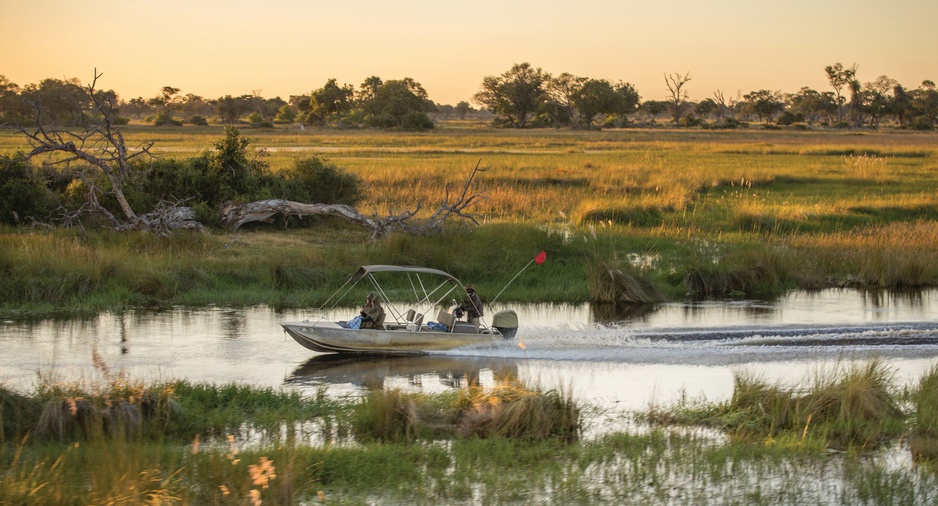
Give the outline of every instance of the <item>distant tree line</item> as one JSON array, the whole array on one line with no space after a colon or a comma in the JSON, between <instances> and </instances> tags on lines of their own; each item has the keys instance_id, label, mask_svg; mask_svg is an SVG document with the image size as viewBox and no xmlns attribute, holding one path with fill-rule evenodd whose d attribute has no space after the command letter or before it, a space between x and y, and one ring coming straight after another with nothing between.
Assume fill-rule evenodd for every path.
<instances>
[{"instance_id":1,"label":"distant tree line","mask_svg":"<svg viewBox=\"0 0 938 506\"><path fill-rule=\"evenodd\" d=\"M322 87L304 95L290 96L287 102L279 97L269 99L261 96L260 89L248 95L234 96L228 95L212 100L193 94L183 94L179 88L164 86L156 96L151 98L138 97L123 102L113 90L95 92L103 98L109 98L118 105L118 113L111 121L127 124L132 120L149 122L156 126L169 125L206 125L210 122L227 125L245 124L257 127L272 127L276 124L295 124L351 128L372 127L417 130L433 128L434 124L429 114L438 112L437 105L430 101L424 88L412 78L385 81L374 75L365 80L357 90L349 84L341 85L334 79L329 79ZM33 116L36 103L42 104L41 109L60 125L80 125L83 110L87 110L90 100L78 79L49 79L21 87L0 74L0 125L32 125L40 120ZM447 106L445 113L463 117L473 109L466 102L455 107Z\"/></svg>"},{"instance_id":2,"label":"distant tree line","mask_svg":"<svg viewBox=\"0 0 938 506\"><path fill-rule=\"evenodd\" d=\"M257 127L293 124L340 128L376 128L419 130L433 128L435 119L472 117L490 119L494 125L512 128L567 127L588 129L655 126L664 123L679 127L738 128L756 121L768 129L777 126L849 128L876 128L883 126L928 130L938 127L938 91L933 81L926 80L913 90L884 75L868 83L857 79L857 65L847 68L838 62L823 69L831 90L818 91L806 86L793 93L762 89L729 94L717 89L711 97L693 101L688 94L691 73L664 74L667 99L642 101L637 89L629 82L580 77L565 72L555 76L522 62L498 76L485 76L472 100L480 110L463 100L454 106L433 103L420 83L411 78L385 81L375 75L367 78L357 88L333 79L307 94L267 99L256 89L250 94L208 99L165 85L155 97L121 100L113 90L96 92L119 103L117 122L146 121L156 125L246 124ZM77 79L46 79L37 84L19 86L0 75L0 125L27 125L35 121L29 101L41 103L52 119L65 124L82 121L76 103L87 100Z\"/></svg>"},{"instance_id":3,"label":"distant tree line","mask_svg":"<svg viewBox=\"0 0 938 506\"><path fill-rule=\"evenodd\" d=\"M793 94L761 89L728 97L721 89L714 92L713 97L695 101L689 100L688 84L692 79L690 73L664 74L668 96L667 100L641 100L632 84L574 76L565 72L556 77L522 62L501 75L485 77L474 101L497 115L496 124L516 128L565 126L579 128L591 128L658 125L660 119L669 118L672 126L714 128L734 128L747 125L748 121L757 121L768 127L791 125L806 127L810 125L844 128L876 128L886 123L899 127L929 130L938 125L938 94L934 81L926 80L916 89L908 89L886 75L863 84L856 78L857 66L846 68L839 62L824 69L832 91L817 91L805 86Z\"/></svg>"}]
</instances>

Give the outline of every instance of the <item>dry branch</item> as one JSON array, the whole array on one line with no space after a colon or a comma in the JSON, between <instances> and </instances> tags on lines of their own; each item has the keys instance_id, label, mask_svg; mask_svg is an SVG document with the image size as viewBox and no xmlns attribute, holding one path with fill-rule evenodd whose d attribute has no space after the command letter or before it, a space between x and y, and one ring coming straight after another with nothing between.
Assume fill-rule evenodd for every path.
<instances>
[{"instance_id":1,"label":"dry branch","mask_svg":"<svg viewBox=\"0 0 938 506\"><path fill-rule=\"evenodd\" d=\"M265 200L242 204L234 202L227 203L221 211L222 221L234 231L246 223L268 220L277 215L302 217L311 216L331 216L338 217L359 225L370 231L373 238L384 236L395 230L414 235L428 235L442 231L444 224L449 220L459 220L460 225L465 226L469 224L478 225L479 215L467 211L484 195L470 194L471 185L477 173L486 171L489 167L482 168L479 161L468 177L457 199L452 202L447 188L444 197L436 211L424 222L413 222L421 207L419 203L415 209L396 214L391 209L386 217L379 217L375 213L369 218L350 206L341 204L302 203L279 199Z\"/></svg>"}]
</instances>

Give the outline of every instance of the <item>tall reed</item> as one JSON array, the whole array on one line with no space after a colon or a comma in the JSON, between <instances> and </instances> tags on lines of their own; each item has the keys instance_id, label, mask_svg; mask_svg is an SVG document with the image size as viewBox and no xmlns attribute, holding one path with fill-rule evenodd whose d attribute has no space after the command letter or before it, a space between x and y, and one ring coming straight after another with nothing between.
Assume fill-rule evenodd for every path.
<instances>
[{"instance_id":1,"label":"tall reed","mask_svg":"<svg viewBox=\"0 0 938 506\"><path fill-rule=\"evenodd\" d=\"M864 363L839 364L831 370L816 372L807 390L768 384L737 374L733 397L728 407L729 413L739 413L741 423L730 426L734 434L745 437L774 437L780 435L790 439L810 437L838 447L872 448L901 434L904 428L905 417L898 404L893 384L893 372L882 360L872 359Z\"/></svg>"},{"instance_id":2,"label":"tall reed","mask_svg":"<svg viewBox=\"0 0 938 506\"><path fill-rule=\"evenodd\" d=\"M936 364L921 378L916 389L913 394L913 400L915 411L912 427L912 433L909 440L912 453L917 458L934 462L938 462L938 364Z\"/></svg>"}]
</instances>

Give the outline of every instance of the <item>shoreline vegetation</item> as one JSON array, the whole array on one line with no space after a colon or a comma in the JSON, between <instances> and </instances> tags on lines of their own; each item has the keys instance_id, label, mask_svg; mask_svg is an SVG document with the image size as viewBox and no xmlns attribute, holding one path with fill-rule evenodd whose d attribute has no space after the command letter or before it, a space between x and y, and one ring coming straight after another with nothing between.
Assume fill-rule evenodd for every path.
<instances>
[{"instance_id":1,"label":"shoreline vegetation","mask_svg":"<svg viewBox=\"0 0 938 506\"><path fill-rule=\"evenodd\" d=\"M22 393L0 388L0 496L5 504L191 504L256 504L414 502L463 504L529 502L601 504L636 501L644 503L690 502L767 504L796 503L930 504L938 492L938 401L938 365L926 372L917 384L899 389L885 363L875 359L818 373L794 386L770 384L739 372L731 400L714 404L703 400L649 408L632 414L635 431L604 430L589 439L581 436L599 410L575 400L567 392L526 385L511 377L497 376L494 386L468 385L441 393L416 393L374 386L355 398L331 399L322 390L315 396L235 385L199 385L184 381L139 385L96 362L104 380L79 384L41 383L36 392Z\"/></svg>"},{"instance_id":2,"label":"shoreline vegetation","mask_svg":"<svg viewBox=\"0 0 938 506\"><path fill-rule=\"evenodd\" d=\"M498 130L457 122L426 133L280 129L246 130L247 154L264 160L274 174L309 156L317 156L360 180L362 193L358 207L364 214L415 208L419 202L426 209L463 184L468 171L480 161L491 168L477 177L474 190L483 196L472 211L481 215L481 226L470 231L453 230L428 238L399 233L373 240L362 230L333 218L276 218L270 223L250 224L232 235L219 228L207 233L178 232L167 239L148 234L26 226L0 228L0 310L6 317L177 305L266 305L300 307L318 305L361 264L387 263L438 266L488 293L498 293L504 280L544 248L549 261L516 281L502 296L509 301L644 303L691 298L771 298L788 290L844 287L871 290L911 290L938 287L938 193L938 150L934 133L898 131L692 131L682 130L530 131ZM150 141L161 158L184 161L211 149L226 133L220 127L151 128L126 126L127 145ZM26 146L14 131L0 130L0 152L11 155Z\"/></svg>"}]
</instances>

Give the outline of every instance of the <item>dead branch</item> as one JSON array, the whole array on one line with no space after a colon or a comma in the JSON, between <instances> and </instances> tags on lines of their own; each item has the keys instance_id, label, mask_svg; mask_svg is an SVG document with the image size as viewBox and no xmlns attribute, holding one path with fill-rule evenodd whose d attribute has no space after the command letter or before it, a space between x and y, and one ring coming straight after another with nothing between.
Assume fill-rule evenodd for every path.
<instances>
[{"instance_id":1,"label":"dead branch","mask_svg":"<svg viewBox=\"0 0 938 506\"><path fill-rule=\"evenodd\" d=\"M118 218L99 204L99 195L106 193L92 183L93 178L85 177L81 178L88 190L86 198L90 210L103 215L117 229L147 229L151 222L138 216L125 197L123 191L124 182L130 173L132 160L139 157L151 157L150 150L153 142L145 142L131 151L127 148L122 132L112 122L114 104L111 98L96 91L96 83L101 76L95 68L93 81L86 87L81 87L90 106L79 103L72 104L78 119L77 126L60 124L56 113L43 105L41 96L25 97L33 112L34 126L29 129L22 125L17 125L32 149L26 155L26 159L49 154L65 155L49 162L68 166L76 161L98 170L108 178L111 188L106 192L114 196L124 217Z\"/></svg>"},{"instance_id":2,"label":"dead branch","mask_svg":"<svg viewBox=\"0 0 938 506\"><path fill-rule=\"evenodd\" d=\"M448 220L459 220L460 226L479 225L479 215L468 211L483 195L469 193L476 174L490 169L480 167L481 159L467 179L457 200L450 202L449 189L445 190L444 198L435 212L424 222L417 222L413 219L421 209L419 202L416 208L396 214L390 208L387 216L380 217L375 213L367 217L351 206L339 204L308 204L278 199L259 201L244 204L232 202L227 203L221 211L222 220L233 232L246 223L269 220L276 215L291 216L331 216L338 217L359 225L370 231L372 238L385 236L393 231L399 231L412 235L425 236L440 232Z\"/></svg>"}]
</instances>

